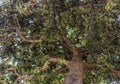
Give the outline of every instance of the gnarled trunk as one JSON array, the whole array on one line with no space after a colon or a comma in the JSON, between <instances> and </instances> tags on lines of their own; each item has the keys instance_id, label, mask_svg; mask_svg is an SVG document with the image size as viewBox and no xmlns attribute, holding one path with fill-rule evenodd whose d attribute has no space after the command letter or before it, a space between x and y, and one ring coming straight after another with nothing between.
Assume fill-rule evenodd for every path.
<instances>
[{"instance_id":1,"label":"gnarled trunk","mask_svg":"<svg viewBox=\"0 0 120 84\"><path fill-rule=\"evenodd\" d=\"M73 57L71 61L69 62L68 66L69 72L67 76L65 78L63 82L63 84L83 84L83 66L82 57L77 51L77 50L73 52Z\"/></svg>"},{"instance_id":2,"label":"gnarled trunk","mask_svg":"<svg viewBox=\"0 0 120 84\"><path fill-rule=\"evenodd\" d=\"M82 63L73 61L70 62L69 72L67 76L66 75L64 82L63 80L63 84L82 84L83 80L83 67Z\"/></svg>"}]
</instances>

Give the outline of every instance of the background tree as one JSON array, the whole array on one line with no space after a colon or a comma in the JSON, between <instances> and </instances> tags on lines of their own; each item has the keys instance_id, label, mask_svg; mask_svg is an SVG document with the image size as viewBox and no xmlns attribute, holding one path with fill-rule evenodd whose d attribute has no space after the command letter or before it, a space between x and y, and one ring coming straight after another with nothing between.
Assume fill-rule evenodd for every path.
<instances>
[{"instance_id":1,"label":"background tree","mask_svg":"<svg viewBox=\"0 0 120 84\"><path fill-rule=\"evenodd\" d=\"M1 71L0 76L0 82L3 83L17 84L18 83L23 82L35 84L62 84L60 83L67 84L98 84L109 83L114 81L119 83L120 74L119 70L120 70L119 62L120 64L120 46L119 48L120 42L120 28L119 23L120 23L119 19L120 13L119 4L120 6L119 0L103 0L99 1L95 0L18 0L3 1L3 3L0 7L1 14L0 19L0 54L2 62L0 62L0 67Z\"/></svg>"}]
</instances>

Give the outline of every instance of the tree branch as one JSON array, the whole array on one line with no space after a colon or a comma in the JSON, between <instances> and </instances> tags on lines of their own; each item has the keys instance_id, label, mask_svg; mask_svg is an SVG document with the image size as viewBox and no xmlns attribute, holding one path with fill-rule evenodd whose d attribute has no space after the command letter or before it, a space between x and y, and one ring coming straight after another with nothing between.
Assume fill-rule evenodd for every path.
<instances>
[{"instance_id":1,"label":"tree branch","mask_svg":"<svg viewBox=\"0 0 120 84\"><path fill-rule=\"evenodd\" d=\"M65 48L71 51L73 50L66 44L62 42L59 43Z\"/></svg>"},{"instance_id":2,"label":"tree branch","mask_svg":"<svg viewBox=\"0 0 120 84\"><path fill-rule=\"evenodd\" d=\"M40 36L42 37L38 40L34 40L25 38L22 34L23 33L19 31L19 29L16 30L17 33L23 41L33 43L38 43L42 42L43 38L45 38L44 34L43 36Z\"/></svg>"},{"instance_id":3,"label":"tree branch","mask_svg":"<svg viewBox=\"0 0 120 84\"><path fill-rule=\"evenodd\" d=\"M20 75L15 68L11 67L7 69L6 68L5 72L9 71L13 71L17 76L21 76Z\"/></svg>"},{"instance_id":4,"label":"tree branch","mask_svg":"<svg viewBox=\"0 0 120 84\"><path fill-rule=\"evenodd\" d=\"M20 75L16 69L17 68L11 67L1 72L0 75L1 76L5 73L11 71L18 77L20 76Z\"/></svg>"},{"instance_id":5,"label":"tree branch","mask_svg":"<svg viewBox=\"0 0 120 84\"><path fill-rule=\"evenodd\" d=\"M21 80L25 78L28 80L30 80L34 77L36 76L34 75L22 74L24 75L19 74L17 70L15 69L17 68L11 67L2 72L2 74L0 74L1 75L6 72L13 71L11 72L15 72L14 73L17 77L14 83L15 84L17 84L18 80Z\"/></svg>"},{"instance_id":6,"label":"tree branch","mask_svg":"<svg viewBox=\"0 0 120 84\"><path fill-rule=\"evenodd\" d=\"M100 65L98 64L91 64L85 63L86 69L91 69L96 67L100 67Z\"/></svg>"},{"instance_id":7,"label":"tree branch","mask_svg":"<svg viewBox=\"0 0 120 84\"><path fill-rule=\"evenodd\" d=\"M89 70L97 67L101 67L103 65L97 64L90 64L84 63L85 67L84 66L84 71L85 73L89 71ZM115 70L111 67L108 67L109 72L114 74L115 75L119 78L120 78L120 71Z\"/></svg>"},{"instance_id":8,"label":"tree branch","mask_svg":"<svg viewBox=\"0 0 120 84\"><path fill-rule=\"evenodd\" d=\"M25 74L21 76L18 76L14 83L15 84L19 84L17 83L20 79L21 80L25 78L28 80L32 80L33 77L35 77L35 75L31 75Z\"/></svg>"},{"instance_id":9,"label":"tree branch","mask_svg":"<svg viewBox=\"0 0 120 84\"><path fill-rule=\"evenodd\" d=\"M17 37L15 36L13 35L16 34L23 40L23 41L33 43L38 43L42 42L43 38L45 38L44 34L43 36L40 36L42 37L38 40L34 40L25 38L20 31L17 30L17 34L16 32L9 33L11 34L6 35L2 38L0 38L0 42L7 41L9 39L11 38L9 37Z\"/></svg>"},{"instance_id":10,"label":"tree branch","mask_svg":"<svg viewBox=\"0 0 120 84\"><path fill-rule=\"evenodd\" d=\"M32 43L38 43L42 42L42 41L45 36L44 35L42 36L41 37L39 40L33 40L27 39L22 35L22 31L21 33L19 29L21 29L21 26L19 22L17 17L15 15L15 18L17 21L18 28L16 30L17 33L23 41L29 42Z\"/></svg>"},{"instance_id":11,"label":"tree branch","mask_svg":"<svg viewBox=\"0 0 120 84\"><path fill-rule=\"evenodd\" d=\"M20 30L21 28L21 26L17 17L18 16L13 15L9 15L6 13L2 14L7 17L11 16L15 18L17 23L17 26L9 26L11 27L7 26L2 26L4 27L1 26L0 28L4 28L3 27L5 28L14 29L17 31L15 32L13 32L7 35L6 35L2 38L0 38L0 42L5 41L9 39L11 38L9 37L16 37L12 35L17 34L18 34L18 35L23 41L33 43L38 43L42 42L42 41L45 36L43 34L39 40L34 40L25 38Z\"/></svg>"},{"instance_id":12,"label":"tree branch","mask_svg":"<svg viewBox=\"0 0 120 84\"><path fill-rule=\"evenodd\" d=\"M119 79L120 77L120 71L115 70L111 67L109 67L110 72L117 76Z\"/></svg>"},{"instance_id":13,"label":"tree branch","mask_svg":"<svg viewBox=\"0 0 120 84\"><path fill-rule=\"evenodd\" d=\"M0 42L7 41L9 38L10 40L10 36L11 37L16 33L14 32L11 33L6 35L2 38L0 38Z\"/></svg>"},{"instance_id":14,"label":"tree branch","mask_svg":"<svg viewBox=\"0 0 120 84\"><path fill-rule=\"evenodd\" d=\"M45 71L48 67L49 63L54 62L58 62L63 59L57 58L51 58L47 60L43 66L42 65L41 71ZM67 66L68 65L68 61L65 60L65 65Z\"/></svg>"}]
</instances>

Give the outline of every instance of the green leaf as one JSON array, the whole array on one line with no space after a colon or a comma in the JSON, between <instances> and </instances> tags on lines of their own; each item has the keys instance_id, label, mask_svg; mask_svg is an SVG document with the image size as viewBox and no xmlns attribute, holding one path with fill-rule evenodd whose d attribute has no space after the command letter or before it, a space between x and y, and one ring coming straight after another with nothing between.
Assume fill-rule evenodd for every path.
<instances>
[{"instance_id":1,"label":"green leaf","mask_svg":"<svg viewBox=\"0 0 120 84\"><path fill-rule=\"evenodd\" d=\"M65 64L65 60L64 59L60 59L59 62L60 65Z\"/></svg>"},{"instance_id":2,"label":"green leaf","mask_svg":"<svg viewBox=\"0 0 120 84\"><path fill-rule=\"evenodd\" d=\"M86 40L82 40L81 42L82 46L86 46L86 42L88 42Z\"/></svg>"}]
</instances>

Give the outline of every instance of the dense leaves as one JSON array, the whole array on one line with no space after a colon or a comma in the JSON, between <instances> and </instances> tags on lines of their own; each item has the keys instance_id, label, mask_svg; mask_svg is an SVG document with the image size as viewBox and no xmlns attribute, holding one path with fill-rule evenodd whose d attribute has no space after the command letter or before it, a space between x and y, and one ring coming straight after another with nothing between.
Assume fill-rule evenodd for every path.
<instances>
[{"instance_id":1,"label":"dense leaves","mask_svg":"<svg viewBox=\"0 0 120 84\"><path fill-rule=\"evenodd\" d=\"M0 8L1 15L0 16L0 61L3 60L0 63L0 83L12 84L15 83L22 84L19 82L25 82L28 84L61 84L63 81L69 70L65 65L65 60L72 60L72 54L71 50L72 45L75 45L79 52L88 51L83 58L82 56L82 61L86 63L95 64L101 65L99 67L95 67L90 70L84 75L83 79L84 84L102 84L114 82L119 83L120 72L114 73L113 69L119 71L120 71L120 31L120 4L119 0L99 0L101 1L93 0L17 0L12 0L8 1L4 0ZM51 58L62 58L58 62L54 61L56 63L48 63L48 69L43 71L41 69L45 62ZM66 38L70 40L71 43L67 44ZM19 72L20 76L16 74Z\"/></svg>"}]
</instances>

